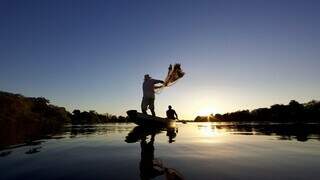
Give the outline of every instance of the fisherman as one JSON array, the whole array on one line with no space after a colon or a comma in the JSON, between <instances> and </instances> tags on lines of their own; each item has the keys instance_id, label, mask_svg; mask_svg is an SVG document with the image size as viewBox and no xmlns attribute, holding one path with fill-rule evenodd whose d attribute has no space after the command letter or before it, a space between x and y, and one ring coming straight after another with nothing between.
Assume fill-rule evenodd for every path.
<instances>
[{"instance_id":1,"label":"fisherman","mask_svg":"<svg viewBox=\"0 0 320 180\"><path fill-rule=\"evenodd\" d=\"M159 83L163 84L165 82L161 80L152 79L149 75L150 74L146 74L144 77L143 88L143 97L141 105L142 113L147 114L147 109L149 108L152 114L152 116L155 116L154 106L155 96L155 89L159 87L158 86L154 86Z\"/></svg>"},{"instance_id":2,"label":"fisherman","mask_svg":"<svg viewBox=\"0 0 320 180\"><path fill-rule=\"evenodd\" d=\"M172 120L177 119L178 119L178 116L175 110L171 108L173 107L170 105L168 107L168 111L167 109L166 114L168 119L174 119Z\"/></svg>"}]
</instances>

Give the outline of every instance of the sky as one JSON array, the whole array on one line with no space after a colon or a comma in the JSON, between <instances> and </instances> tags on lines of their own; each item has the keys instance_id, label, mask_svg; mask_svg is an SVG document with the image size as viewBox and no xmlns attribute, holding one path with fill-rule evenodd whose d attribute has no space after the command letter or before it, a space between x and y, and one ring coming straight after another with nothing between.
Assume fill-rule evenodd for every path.
<instances>
[{"instance_id":1,"label":"sky","mask_svg":"<svg viewBox=\"0 0 320 180\"><path fill-rule=\"evenodd\" d=\"M274 104L286 104L293 99L303 103L315 99L320 101L320 20L320 1L314 0L218 0L164 0L158 1L148 0L144 1L120 0L111 1L93 0L28 0L0 0L0 90L36 97L42 96L48 98L52 104L65 107L70 111L74 109L87 110L95 110L100 113L109 113L123 116L128 109L141 109L143 75L147 73L157 79L164 79L169 64L180 63L186 75L174 85L156 95L156 114L164 117L168 104L172 105L182 119L193 119L196 115L210 113L223 113L246 109L250 110L261 107L268 107Z\"/></svg>"}]
</instances>

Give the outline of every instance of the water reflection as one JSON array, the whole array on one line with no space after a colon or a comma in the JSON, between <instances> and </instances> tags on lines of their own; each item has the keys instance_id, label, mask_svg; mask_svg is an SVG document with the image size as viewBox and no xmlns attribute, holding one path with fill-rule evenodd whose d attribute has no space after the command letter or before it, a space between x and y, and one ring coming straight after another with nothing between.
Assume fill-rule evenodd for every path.
<instances>
[{"instance_id":1,"label":"water reflection","mask_svg":"<svg viewBox=\"0 0 320 180\"><path fill-rule=\"evenodd\" d=\"M108 125L67 125L63 128L59 130L55 130L55 133L46 134L41 132L37 134L33 134L31 135L24 132L17 131L14 138L7 138L7 136L0 136L0 158L7 156L12 154L13 150L26 147L28 149L23 153L30 155L41 152L42 147L44 146L43 144L50 140L55 140L71 138L94 137L98 135L102 135L106 136L112 134L116 134L130 131L132 128L132 124L118 124L116 123Z\"/></svg>"},{"instance_id":2,"label":"water reflection","mask_svg":"<svg viewBox=\"0 0 320 180\"><path fill-rule=\"evenodd\" d=\"M11 151L4 151L0 153L0 157L4 157L7 156L13 152Z\"/></svg>"},{"instance_id":3,"label":"water reflection","mask_svg":"<svg viewBox=\"0 0 320 180\"><path fill-rule=\"evenodd\" d=\"M40 145L39 147L31 148L26 152L24 153L27 154L32 154L40 152L41 147L42 148Z\"/></svg>"},{"instance_id":4,"label":"water reflection","mask_svg":"<svg viewBox=\"0 0 320 180\"><path fill-rule=\"evenodd\" d=\"M116 123L110 123L112 124L100 125L74 125L66 126L64 130L66 132L70 132L70 136L68 137L73 138L86 136L88 137L94 135L107 135L117 133L121 133L130 131L132 128L132 124Z\"/></svg>"},{"instance_id":5,"label":"water reflection","mask_svg":"<svg viewBox=\"0 0 320 180\"><path fill-rule=\"evenodd\" d=\"M317 169L320 165L320 124L292 124L216 123L177 123L177 127L171 128L146 128L129 123L114 124L71 126L67 126L55 133L26 136L16 135L20 138L11 138L11 141L0 135L0 165L1 179L117 179L182 179L182 175L188 179L318 179Z\"/></svg>"},{"instance_id":6,"label":"water reflection","mask_svg":"<svg viewBox=\"0 0 320 180\"><path fill-rule=\"evenodd\" d=\"M143 180L152 179L158 176L164 175L167 180L177 180L184 179L181 173L174 169L173 168L165 167L161 159L155 158L154 152L155 150L154 146L156 135L162 133L160 132L165 131L168 138L168 142L171 143L175 142L175 138L178 132L178 129L173 127L165 128L155 128L138 126L134 128L129 132L125 139L125 142L130 143L135 143L140 141L141 153L141 159L139 164L140 174L140 178ZM149 141L148 139L149 136Z\"/></svg>"},{"instance_id":7,"label":"water reflection","mask_svg":"<svg viewBox=\"0 0 320 180\"><path fill-rule=\"evenodd\" d=\"M279 140L295 140L303 142L307 141L311 139L315 139L320 140L320 124L282 124L271 123L267 124L253 124L255 123L249 124L234 123L232 124L221 124L211 125L211 129L214 131L216 129L222 131L229 132L233 134L244 135L262 135L277 136Z\"/></svg>"},{"instance_id":8,"label":"water reflection","mask_svg":"<svg viewBox=\"0 0 320 180\"><path fill-rule=\"evenodd\" d=\"M39 145L46 141L42 140L28 140L24 143L18 144L17 145L13 145L1 148L0 147L0 151L3 150L5 150L4 151L0 153L0 157L4 157L10 155L12 152L12 150L17 149L22 147L26 147L30 148L24 153L27 154L32 154L40 152L40 149L43 147ZM35 146L37 147L34 147Z\"/></svg>"},{"instance_id":9,"label":"water reflection","mask_svg":"<svg viewBox=\"0 0 320 180\"><path fill-rule=\"evenodd\" d=\"M54 133L33 133L29 134L23 131L16 131L15 134L2 132L2 134L6 134L6 136L0 136L0 151L14 149L25 146L30 147L38 146L49 139L61 139L68 138L87 137L99 135L105 135L121 133L126 133L131 130L132 135L127 138L137 138L135 139L126 139L130 141L136 141L141 140L141 136L147 136L153 133L157 134L166 131L166 135L168 136L168 142L172 144L175 140L177 128L157 129L155 128L151 129L138 127L132 130L133 124L110 124L108 125L71 125L55 131ZM216 136L220 134L227 133L238 135L261 135L276 136L278 140L295 140L303 142L313 139L320 140L320 124L275 124L270 123L266 124L244 123L190 123L198 126L198 130L202 132L203 136ZM9 155L11 153L0 152L0 157ZM37 148L38 149L29 152L39 152L41 148ZM185 126L187 125L181 124L179 126Z\"/></svg>"}]
</instances>

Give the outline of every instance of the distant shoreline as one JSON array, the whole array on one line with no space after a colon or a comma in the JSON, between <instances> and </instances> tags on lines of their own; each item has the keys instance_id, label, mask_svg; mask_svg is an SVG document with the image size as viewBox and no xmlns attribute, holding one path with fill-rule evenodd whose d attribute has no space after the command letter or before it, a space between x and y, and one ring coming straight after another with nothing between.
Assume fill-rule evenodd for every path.
<instances>
[{"instance_id":1,"label":"distant shoreline","mask_svg":"<svg viewBox=\"0 0 320 180\"><path fill-rule=\"evenodd\" d=\"M291 100L288 105L278 104L273 105L269 108L261 108L255 109L251 111L247 110L238 111L229 113L222 114L218 114L206 116L199 116L195 118L195 121L200 122L208 122L206 121L215 122L276 122L280 123L287 122L301 123L308 122L320 122L320 102L315 100L309 101L311 102L301 104L295 100Z\"/></svg>"},{"instance_id":2,"label":"distant shoreline","mask_svg":"<svg viewBox=\"0 0 320 180\"><path fill-rule=\"evenodd\" d=\"M49 100L43 97L26 97L22 95L5 92L0 91L0 100L2 108L0 110L0 123L4 128L3 124L41 124L42 129L59 127L63 124L89 124L112 123L120 123L133 122L127 117L119 116L108 114L100 114L93 110L88 112L86 111L75 110L71 113L67 111L64 107L60 107L50 104ZM198 116L193 120L177 120L177 122L185 123L192 122L231 122L236 123L240 122L247 123L316 123L320 122L320 102L315 100L302 104L292 99L288 105L277 104L273 105L269 108L259 108L251 111L245 110L222 114L218 114L206 116Z\"/></svg>"}]
</instances>

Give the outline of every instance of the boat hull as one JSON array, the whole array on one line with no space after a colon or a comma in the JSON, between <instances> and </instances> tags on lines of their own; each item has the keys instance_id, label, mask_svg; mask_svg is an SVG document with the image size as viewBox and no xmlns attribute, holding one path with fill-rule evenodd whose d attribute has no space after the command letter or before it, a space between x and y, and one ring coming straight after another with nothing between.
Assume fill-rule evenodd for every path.
<instances>
[{"instance_id":1,"label":"boat hull","mask_svg":"<svg viewBox=\"0 0 320 180\"><path fill-rule=\"evenodd\" d=\"M166 126L171 126L174 124L175 120L171 120L171 119L164 118L148 115L141 113L140 113L135 110L131 110L127 111L128 118L130 119L136 124L142 126L163 126L168 127Z\"/></svg>"}]
</instances>

